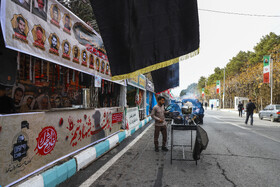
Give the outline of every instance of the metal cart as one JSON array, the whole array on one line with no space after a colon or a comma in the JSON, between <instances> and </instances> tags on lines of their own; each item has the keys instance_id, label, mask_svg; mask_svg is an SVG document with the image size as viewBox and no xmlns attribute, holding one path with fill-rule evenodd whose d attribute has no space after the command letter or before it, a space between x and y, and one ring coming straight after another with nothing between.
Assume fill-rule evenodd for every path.
<instances>
[{"instance_id":1,"label":"metal cart","mask_svg":"<svg viewBox=\"0 0 280 187\"><path fill-rule=\"evenodd\" d=\"M195 125L178 125L172 124L171 127L171 165L173 160L186 161L195 161L197 166L197 160L185 159L184 156L184 150L183 153L183 159L174 159L173 156L173 147L178 146L183 146L181 145L174 145L173 141L174 135L173 136L173 131L186 131L190 130L191 132L191 143L190 145L186 145L187 147L191 147L191 151L192 150L193 144L192 131L197 131L197 126Z\"/></svg>"}]
</instances>

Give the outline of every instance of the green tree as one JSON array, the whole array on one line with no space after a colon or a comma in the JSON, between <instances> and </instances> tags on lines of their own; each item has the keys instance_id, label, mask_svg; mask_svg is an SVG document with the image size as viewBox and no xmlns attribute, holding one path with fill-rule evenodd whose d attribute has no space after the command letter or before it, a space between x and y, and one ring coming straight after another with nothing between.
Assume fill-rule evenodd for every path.
<instances>
[{"instance_id":1,"label":"green tree","mask_svg":"<svg viewBox=\"0 0 280 187\"><path fill-rule=\"evenodd\" d=\"M264 54L265 55L269 55L272 50L275 46L275 45L280 44L280 36L276 35L276 34L271 32L267 35L263 36L260 41L254 48L254 53L251 54L250 61L251 64L255 64L259 62L262 62Z\"/></svg>"},{"instance_id":2,"label":"green tree","mask_svg":"<svg viewBox=\"0 0 280 187\"><path fill-rule=\"evenodd\" d=\"M198 82L197 86L198 90L200 90L205 87L207 79L205 78L207 77L201 76Z\"/></svg>"},{"instance_id":3,"label":"green tree","mask_svg":"<svg viewBox=\"0 0 280 187\"><path fill-rule=\"evenodd\" d=\"M226 66L226 75L227 77L231 77L236 75L240 73L241 68L249 61L249 59L253 52L247 51L249 52L240 51L236 56L232 58Z\"/></svg>"},{"instance_id":4,"label":"green tree","mask_svg":"<svg viewBox=\"0 0 280 187\"><path fill-rule=\"evenodd\" d=\"M222 72L225 70L218 67L217 66L214 70L214 73L209 76L207 84L208 85L216 84L216 81L219 80L223 80L224 73Z\"/></svg>"}]
</instances>

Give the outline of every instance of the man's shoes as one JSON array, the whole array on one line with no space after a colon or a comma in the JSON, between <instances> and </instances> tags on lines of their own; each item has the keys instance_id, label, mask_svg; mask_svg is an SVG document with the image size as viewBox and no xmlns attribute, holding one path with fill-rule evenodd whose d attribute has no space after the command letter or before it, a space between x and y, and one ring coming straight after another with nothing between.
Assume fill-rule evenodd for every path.
<instances>
[{"instance_id":1,"label":"man's shoes","mask_svg":"<svg viewBox=\"0 0 280 187\"><path fill-rule=\"evenodd\" d=\"M168 152L167 151L169 150L165 147L162 147L162 151Z\"/></svg>"},{"instance_id":2,"label":"man's shoes","mask_svg":"<svg viewBox=\"0 0 280 187\"><path fill-rule=\"evenodd\" d=\"M155 152L159 152L159 148L157 146L155 149Z\"/></svg>"}]
</instances>

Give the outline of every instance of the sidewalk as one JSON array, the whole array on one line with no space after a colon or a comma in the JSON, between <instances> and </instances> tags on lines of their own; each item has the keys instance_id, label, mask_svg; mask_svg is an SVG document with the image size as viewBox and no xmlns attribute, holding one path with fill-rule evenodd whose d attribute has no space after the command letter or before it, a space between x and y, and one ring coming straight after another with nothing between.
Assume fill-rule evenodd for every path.
<instances>
[{"instance_id":1,"label":"sidewalk","mask_svg":"<svg viewBox=\"0 0 280 187\"><path fill-rule=\"evenodd\" d=\"M239 114L238 110L232 109L220 109L220 111L225 112L229 112L237 114ZM259 114L258 113L254 113L253 117L255 118L259 118ZM246 112L242 114L244 115L245 116L246 116Z\"/></svg>"},{"instance_id":2,"label":"sidewalk","mask_svg":"<svg viewBox=\"0 0 280 187\"><path fill-rule=\"evenodd\" d=\"M121 131L109 137L103 141L87 148L80 152L74 156L70 156L69 160L59 165L56 163L50 168L47 170L31 176L26 180L16 186L23 187L29 187L33 186L40 187L52 187L56 186L70 178L82 169L86 168L87 166L107 153L124 140L132 135L139 129L140 129L148 124L152 121L152 117L148 117L143 120L134 128L127 130ZM13 184L9 184L8 186L15 185ZM19 181L13 182L18 183Z\"/></svg>"}]
</instances>

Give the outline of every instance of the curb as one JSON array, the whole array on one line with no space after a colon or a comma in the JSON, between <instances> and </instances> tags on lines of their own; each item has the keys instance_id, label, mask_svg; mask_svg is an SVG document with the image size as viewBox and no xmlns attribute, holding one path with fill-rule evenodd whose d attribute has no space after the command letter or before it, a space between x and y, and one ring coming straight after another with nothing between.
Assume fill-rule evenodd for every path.
<instances>
[{"instance_id":1,"label":"curb","mask_svg":"<svg viewBox=\"0 0 280 187\"><path fill-rule=\"evenodd\" d=\"M129 136L135 133L139 129L146 125L146 124L152 120L151 116L143 120L134 128L129 130L125 130L97 144L92 147L90 147L78 154L68 161L60 165L52 167L52 168L40 174L33 177L22 183L17 186L22 187L28 187L32 186L41 187L54 187L59 184L65 181L72 176L77 172L82 169L86 167L91 163L116 146Z\"/></svg>"}]
</instances>

